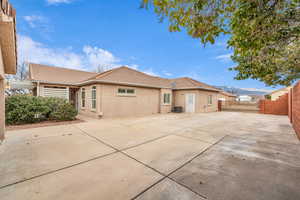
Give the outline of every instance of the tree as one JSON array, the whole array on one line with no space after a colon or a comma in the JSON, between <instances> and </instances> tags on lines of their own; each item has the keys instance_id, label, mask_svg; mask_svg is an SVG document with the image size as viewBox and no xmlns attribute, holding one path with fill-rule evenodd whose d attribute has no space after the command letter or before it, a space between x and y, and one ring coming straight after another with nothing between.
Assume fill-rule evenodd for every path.
<instances>
[{"instance_id":1,"label":"tree","mask_svg":"<svg viewBox=\"0 0 300 200\"><path fill-rule=\"evenodd\" d=\"M7 74L6 79L9 83L10 84L12 82L16 82L14 81L20 82L25 81L28 77L29 72L28 71L28 64L24 62L19 64L18 63L17 69L17 73L14 75L8 75ZM9 88L11 89L6 89L5 92L7 96L10 96L18 94L26 94L30 93L30 90L25 88Z\"/></svg>"},{"instance_id":2,"label":"tree","mask_svg":"<svg viewBox=\"0 0 300 200\"><path fill-rule=\"evenodd\" d=\"M228 42L228 47L233 49L234 53L231 58L238 65L230 69L239 72L234 79L241 80L250 78L259 80L266 83L266 85L290 85L300 78L300 0L143 0L142 7L146 8L150 5L154 5L154 10L161 20L168 17L169 23L169 29L172 33L186 28L188 34L194 38L200 39L203 44L214 43L216 38L223 34L229 34L230 38Z\"/></svg>"}]
</instances>

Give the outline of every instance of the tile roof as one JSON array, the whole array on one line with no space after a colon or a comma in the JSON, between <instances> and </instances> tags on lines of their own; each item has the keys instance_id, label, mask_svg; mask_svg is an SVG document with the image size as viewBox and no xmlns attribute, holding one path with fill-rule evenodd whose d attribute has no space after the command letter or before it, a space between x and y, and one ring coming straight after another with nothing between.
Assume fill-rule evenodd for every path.
<instances>
[{"instance_id":1,"label":"tile roof","mask_svg":"<svg viewBox=\"0 0 300 200\"><path fill-rule=\"evenodd\" d=\"M199 81L193 79L188 77L185 77L181 78L171 79L172 81L172 85L173 89L202 89L207 90L220 91L220 90L214 87Z\"/></svg>"},{"instance_id":2,"label":"tile roof","mask_svg":"<svg viewBox=\"0 0 300 200\"><path fill-rule=\"evenodd\" d=\"M169 88L171 87L169 79L159 78L161 77L152 76L136 70L123 66L122 67L116 68L99 74L89 79L90 80L108 82L133 84L138 85L151 86L156 87Z\"/></svg>"},{"instance_id":3,"label":"tile roof","mask_svg":"<svg viewBox=\"0 0 300 200\"><path fill-rule=\"evenodd\" d=\"M218 89L206 84L187 77L182 78L170 79L163 78L149 75L145 73L135 70L125 66L120 67L116 68L100 73L86 72L82 71L63 68L34 64L29 64L30 70L30 80L43 81L49 83L71 84L78 85L83 85L95 82L99 82L117 84L133 85L137 86L152 87L161 88L184 89L201 89L213 91L219 91Z\"/></svg>"},{"instance_id":4,"label":"tile roof","mask_svg":"<svg viewBox=\"0 0 300 200\"><path fill-rule=\"evenodd\" d=\"M94 72L89 72L77 70L58 67L29 63L29 78L30 80L41 81L52 83L69 84L75 84L79 82L83 81L93 76L94 76L98 74Z\"/></svg>"}]
</instances>

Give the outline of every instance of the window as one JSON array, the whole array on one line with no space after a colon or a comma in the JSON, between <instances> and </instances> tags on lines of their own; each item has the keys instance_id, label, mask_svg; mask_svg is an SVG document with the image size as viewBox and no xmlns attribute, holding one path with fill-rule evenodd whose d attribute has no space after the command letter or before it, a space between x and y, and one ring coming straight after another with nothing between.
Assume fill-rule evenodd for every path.
<instances>
[{"instance_id":1,"label":"window","mask_svg":"<svg viewBox=\"0 0 300 200\"><path fill-rule=\"evenodd\" d=\"M96 86L93 86L91 92L91 96L92 98L91 99L92 109L96 109Z\"/></svg>"},{"instance_id":2,"label":"window","mask_svg":"<svg viewBox=\"0 0 300 200\"><path fill-rule=\"evenodd\" d=\"M213 97L214 96L210 95L208 97L208 105L212 105Z\"/></svg>"},{"instance_id":3,"label":"window","mask_svg":"<svg viewBox=\"0 0 300 200\"><path fill-rule=\"evenodd\" d=\"M171 94L169 93L165 93L163 97L163 103L166 104L170 104L171 102Z\"/></svg>"},{"instance_id":4,"label":"window","mask_svg":"<svg viewBox=\"0 0 300 200\"><path fill-rule=\"evenodd\" d=\"M135 95L135 89L122 88L118 88L118 95L133 96Z\"/></svg>"},{"instance_id":5,"label":"window","mask_svg":"<svg viewBox=\"0 0 300 200\"><path fill-rule=\"evenodd\" d=\"M82 88L81 91L81 105L84 109L85 105L85 88Z\"/></svg>"}]
</instances>

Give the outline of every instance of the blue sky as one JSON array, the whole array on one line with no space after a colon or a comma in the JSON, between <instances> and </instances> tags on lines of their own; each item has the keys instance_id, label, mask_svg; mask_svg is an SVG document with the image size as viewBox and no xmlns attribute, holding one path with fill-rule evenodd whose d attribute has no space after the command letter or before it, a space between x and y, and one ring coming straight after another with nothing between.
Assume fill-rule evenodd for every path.
<instances>
[{"instance_id":1,"label":"blue sky","mask_svg":"<svg viewBox=\"0 0 300 200\"><path fill-rule=\"evenodd\" d=\"M274 89L266 87L263 83L253 80L238 81L233 79L235 73L227 69L235 64L229 58L231 51L226 48L226 38L222 37L213 45L203 46L198 40L190 38L184 31L179 33L169 33L167 21L159 23L156 15L150 10L139 9L140 0L61 0L9 0L17 10L17 25L20 61L26 61L92 71L98 66L109 68L126 65L149 74L161 76L168 78L188 76L210 84L232 86L243 88Z\"/></svg>"}]
</instances>

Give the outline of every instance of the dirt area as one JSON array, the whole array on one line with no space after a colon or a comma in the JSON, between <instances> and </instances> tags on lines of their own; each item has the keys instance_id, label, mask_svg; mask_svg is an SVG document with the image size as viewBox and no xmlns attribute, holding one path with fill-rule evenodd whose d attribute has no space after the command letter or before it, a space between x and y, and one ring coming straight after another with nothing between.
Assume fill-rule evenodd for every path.
<instances>
[{"instance_id":1,"label":"dirt area","mask_svg":"<svg viewBox=\"0 0 300 200\"><path fill-rule=\"evenodd\" d=\"M157 200L182 200L195 199L230 200L234 199L253 200L291 200L300 199L300 144L286 116L263 115L251 113L231 112L220 112L216 113L156 115L138 118L92 120L81 123L8 131L6 140L0 147L0 194L1 200L21 199L26 200L36 199L40 200L67 199L93 200L100 199L118 200L122 199Z\"/></svg>"}]
</instances>

